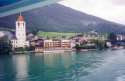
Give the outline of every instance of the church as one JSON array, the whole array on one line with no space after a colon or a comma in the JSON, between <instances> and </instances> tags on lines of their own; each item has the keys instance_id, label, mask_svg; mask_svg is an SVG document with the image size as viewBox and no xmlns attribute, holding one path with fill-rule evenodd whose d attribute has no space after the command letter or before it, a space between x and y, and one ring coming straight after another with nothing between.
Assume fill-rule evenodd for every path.
<instances>
[{"instance_id":1,"label":"church","mask_svg":"<svg viewBox=\"0 0 125 81\"><path fill-rule=\"evenodd\" d=\"M14 38L11 40L12 47L15 48L22 48L29 47L29 41L27 41L26 32L26 21L25 23L24 18L21 14L21 12L17 19L16 24L16 29Z\"/></svg>"}]
</instances>

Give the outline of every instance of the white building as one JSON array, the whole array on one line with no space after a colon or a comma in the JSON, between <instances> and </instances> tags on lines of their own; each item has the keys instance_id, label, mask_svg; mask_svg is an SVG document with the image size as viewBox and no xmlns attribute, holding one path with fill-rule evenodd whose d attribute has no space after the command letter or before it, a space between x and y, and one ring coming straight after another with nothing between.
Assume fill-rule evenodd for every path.
<instances>
[{"instance_id":1,"label":"white building","mask_svg":"<svg viewBox=\"0 0 125 81\"><path fill-rule=\"evenodd\" d=\"M26 34L26 22L24 21L24 17L20 14L18 17L18 18L16 22L16 30L15 34L16 32L15 39L14 37L11 41L13 48L18 48L23 47L21 48L29 47L29 41L27 41Z\"/></svg>"},{"instance_id":2,"label":"white building","mask_svg":"<svg viewBox=\"0 0 125 81\"><path fill-rule=\"evenodd\" d=\"M119 41L123 40L123 35L117 35L117 40L121 40Z\"/></svg>"}]
</instances>

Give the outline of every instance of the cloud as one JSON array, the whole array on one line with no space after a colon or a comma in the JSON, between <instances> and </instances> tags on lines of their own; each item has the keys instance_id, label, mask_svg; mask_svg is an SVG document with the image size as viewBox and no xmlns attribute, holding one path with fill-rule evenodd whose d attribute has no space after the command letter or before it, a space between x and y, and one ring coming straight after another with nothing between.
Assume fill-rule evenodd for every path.
<instances>
[{"instance_id":1,"label":"cloud","mask_svg":"<svg viewBox=\"0 0 125 81\"><path fill-rule=\"evenodd\" d=\"M118 5L123 6L121 5L125 5L125 0L111 0L112 3Z\"/></svg>"},{"instance_id":2,"label":"cloud","mask_svg":"<svg viewBox=\"0 0 125 81\"><path fill-rule=\"evenodd\" d=\"M125 2L124 0L66 0L59 2L59 3L74 9L78 10L82 12L84 12L88 14L100 17L104 19L119 23L124 24L125 24L124 21L125 23L125 10L124 12L125 8L125 5L121 5L119 4L124 4Z\"/></svg>"}]
</instances>

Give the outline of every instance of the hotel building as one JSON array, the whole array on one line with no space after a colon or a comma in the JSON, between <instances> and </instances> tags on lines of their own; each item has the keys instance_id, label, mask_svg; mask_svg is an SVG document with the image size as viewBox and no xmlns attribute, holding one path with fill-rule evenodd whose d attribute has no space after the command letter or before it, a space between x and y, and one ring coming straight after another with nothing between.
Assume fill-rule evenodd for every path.
<instances>
[{"instance_id":1,"label":"hotel building","mask_svg":"<svg viewBox=\"0 0 125 81\"><path fill-rule=\"evenodd\" d=\"M72 48L71 44L72 45L70 40L48 40L38 39L40 40L35 40L31 42L31 46L35 46L34 47L35 52L42 52L48 50L64 50L71 49Z\"/></svg>"}]
</instances>

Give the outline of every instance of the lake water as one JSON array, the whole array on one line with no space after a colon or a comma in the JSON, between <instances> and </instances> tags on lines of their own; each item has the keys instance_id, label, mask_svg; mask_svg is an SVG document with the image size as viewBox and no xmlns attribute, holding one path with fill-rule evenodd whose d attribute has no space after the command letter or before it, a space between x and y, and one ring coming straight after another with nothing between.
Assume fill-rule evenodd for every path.
<instances>
[{"instance_id":1,"label":"lake water","mask_svg":"<svg viewBox=\"0 0 125 81\"><path fill-rule=\"evenodd\" d=\"M36 54L20 55L0 56L0 81L125 81L125 50L114 50L116 51L111 50L108 50L104 51L100 51L82 52L71 52L63 54L56 54L44 55Z\"/></svg>"}]
</instances>

